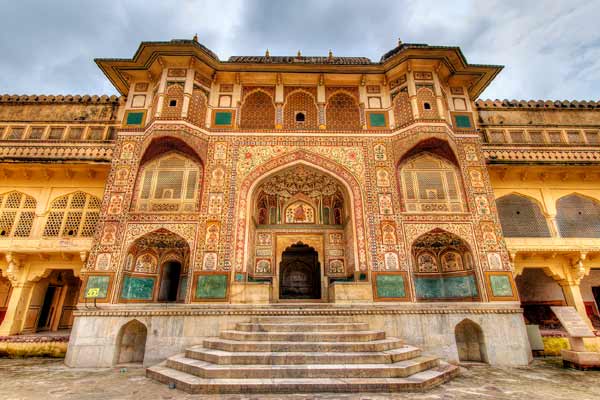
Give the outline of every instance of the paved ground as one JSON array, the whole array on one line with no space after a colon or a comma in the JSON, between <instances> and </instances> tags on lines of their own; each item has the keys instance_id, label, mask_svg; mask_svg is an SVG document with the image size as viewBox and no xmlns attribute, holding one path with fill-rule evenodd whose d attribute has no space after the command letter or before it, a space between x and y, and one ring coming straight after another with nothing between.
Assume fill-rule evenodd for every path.
<instances>
[{"instance_id":1,"label":"paved ground","mask_svg":"<svg viewBox=\"0 0 600 400\"><path fill-rule=\"evenodd\" d=\"M537 399L552 400L556 399L583 400L600 399L600 371L592 371L584 372L562 368L559 359L537 359L531 366L522 368L494 368L486 366L470 366L462 369L462 375L451 382L426 393L380 394L358 394L287 395L253 395L193 396L167 387L145 378L143 368L129 368L124 374L117 369L92 370L88 369L69 369L62 364L62 360L46 359L0 359L0 400L27 399L79 399L87 400L106 399L220 399L224 400L303 399L351 399L372 400L395 399L451 400L458 399L509 399L530 400Z\"/></svg>"}]
</instances>

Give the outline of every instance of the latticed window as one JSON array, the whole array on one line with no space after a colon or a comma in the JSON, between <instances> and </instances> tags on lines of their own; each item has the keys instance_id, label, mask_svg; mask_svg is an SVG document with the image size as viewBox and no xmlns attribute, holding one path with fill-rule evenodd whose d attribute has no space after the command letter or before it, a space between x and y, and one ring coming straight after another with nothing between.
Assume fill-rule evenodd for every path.
<instances>
[{"instance_id":1,"label":"latticed window","mask_svg":"<svg viewBox=\"0 0 600 400\"><path fill-rule=\"evenodd\" d=\"M199 165L193 161L177 154L168 154L146 165L140 173L141 180L139 184L138 211L168 212L179 211L192 211L196 210L197 196L201 174Z\"/></svg>"},{"instance_id":2,"label":"latticed window","mask_svg":"<svg viewBox=\"0 0 600 400\"><path fill-rule=\"evenodd\" d=\"M557 213L556 220L561 237L577 237L600 238L600 204L593 200L577 194L573 194L560 198L557 202Z\"/></svg>"},{"instance_id":3,"label":"latticed window","mask_svg":"<svg viewBox=\"0 0 600 400\"><path fill-rule=\"evenodd\" d=\"M547 222L538 204L531 200L523 196L513 194L499 198L496 202L500 220L504 236L509 237L551 237Z\"/></svg>"},{"instance_id":4,"label":"latticed window","mask_svg":"<svg viewBox=\"0 0 600 400\"><path fill-rule=\"evenodd\" d=\"M79 191L68 195L62 196L54 200L51 204L43 234L43 236L50 237L92 237L99 219L100 201L97 197Z\"/></svg>"},{"instance_id":5,"label":"latticed window","mask_svg":"<svg viewBox=\"0 0 600 400\"><path fill-rule=\"evenodd\" d=\"M30 235L35 215L35 210L37 203L34 198L23 193L14 191L14 192L5 193L0 195L0 238L9 237L27 237Z\"/></svg>"},{"instance_id":6,"label":"latticed window","mask_svg":"<svg viewBox=\"0 0 600 400\"><path fill-rule=\"evenodd\" d=\"M407 212L463 212L464 208L458 179L455 167L447 161L427 153L411 159L403 164L401 168L401 176L405 207Z\"/></svg>"}]
</instances>

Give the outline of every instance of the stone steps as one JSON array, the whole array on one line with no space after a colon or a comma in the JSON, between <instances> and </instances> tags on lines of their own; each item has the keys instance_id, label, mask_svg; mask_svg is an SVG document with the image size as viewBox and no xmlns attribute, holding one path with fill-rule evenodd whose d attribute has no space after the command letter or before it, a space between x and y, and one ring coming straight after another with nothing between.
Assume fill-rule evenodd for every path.
<instances>
[{"instance_id":1,"label":"stone steps","mask_svg":"<svg viewBox=\"0 0 600 400\"><path fill-rule=\"evenodd\" d=\"M173 384L177 388L193 394L225 394L242 393L246 394L269 393L345 393L352 392L357 393L423 391L443 383L449 380L458 374L458 367L443 363L436 368L417 373L405 378L331 378L237 379L206 379L167 367L163 363L147 369L147 376L166 384Z\"/></svg>"},{"instance_id":2,"label":"stone steps","mask_svg":"<svg viewBox=\"0 0 600 400\"><path fill-rule=\"evenodd\" d=\"M283 352L287 351L304 352L370 352L383 351L395 349L404 346L403 340L396 338L389 338L364 342L305 342L283 341L242 341L214 338L203 340L203 347L207 349L220 350L232 352Z\"/></svg>"},{"instance_id":3,"label":"stone steps","mask_svg":"<svg viewBox=\"0 0 600 400\"><path fill-rule=\"evenodd\" d=\"M263 364L253 365L229 365L217 364L188 358L183 355L178 355L167 359L166 366L184 372L206 379L240 379L244 378L253 379L314 378L352 378L356 377L373 378L388 378L405 377L439 366L439 360L435 357L429 357L423 356L388 364L325 364L267 365Z\"/></svg>"},{"instance_id":4,"label":"stone steps","mask_svg":"<svg viewBox=\"0 0 600 400\"><path fill-rule=\"evenodd\" d=\"M385 338L385 332L381 331L335 331L313 332L261 332L253 331L249 332L234 330L225 330L220 332L220 338L225 339L241 341L285 341L308 342L365 342L375 340L380 340Z\"/></svg>"},{"instance_id":5,"label":"stone steps","mask_svg":"<svg viewBox=\"0 0 600 400\"><path fill-rule=\"evenodd\" d=\"M386 338L385 332L370 330L368 324L354 321L348 317L290 316L286 317L253 317L250 322L237 324L234 329L221 331L219 337L204 339L202 345L190 347L184 353L170 357L165 362L147 369L147 376L191 393L214 394L245 393L385 392L404 391L421 391L449 380L458 373L458 367L442 363L437 357L423 356L418 348L404 344L400 338Z\"/></svg>"},{"instance_id":6,"label":"stone steps","mask_svg":"<svg viewBox=\"0 0 600 400\"><path fill-rule=\"evenodd\" d=\"M216 364L236 364L251 365L256 364L275 365L298 364L371 364L377 363L382 364L388 364L416 357L420 355L420 349L410 346L405 346L400 348L387 351L377 352L308 352L304 351L292 352L233 352L209 349L197 348L188 349L185 354L187 358L210 362Z\"/></svg>"},{"instance_id":7,"label":"stone steps","mask_svg":"<svg viewBox=\"0 0 600 400\"><path fill-rule=\"evenodd\" d=\"M262 323L238 323L235 328L237 331L254 332L313 332L336 331L340 332L345 331L364 331L369 329L368 323L347 323L343 322L321 323L309 323L305 322L301 323L294 322L286 323L260 322Z\"/></svg>"}]
</instances>

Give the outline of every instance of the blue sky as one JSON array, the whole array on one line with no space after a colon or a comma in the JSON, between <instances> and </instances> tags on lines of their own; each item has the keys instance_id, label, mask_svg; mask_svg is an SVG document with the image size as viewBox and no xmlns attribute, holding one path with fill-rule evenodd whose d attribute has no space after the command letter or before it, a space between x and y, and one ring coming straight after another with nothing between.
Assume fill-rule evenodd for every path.
<instances>
[{"instance_id":1,"label":"blue sky","mask_svg":"<svg viewBox=\"0 0 600 400\"><path fill-rule=\"evenodd\" d=\"M200 41L224 59L232 55L263 54L268 47L272 55L293 55L300 49L306 55L326 55L329 49L339 56L366 56L377 62L383 53L395 46L399 37L405 42L460 46L470 63L505 65L505 68L480 98L600 100L600 1L551 1L547 0L525 1L448 1L310 0L126 1L56 0L50 1L0 0L0 53L0 93L21 94L113 94L117 93L93 62L96 57L131 58L141 41L169 40L175 38L190 38L197 32Z\"/></svg>"}]
</instances>

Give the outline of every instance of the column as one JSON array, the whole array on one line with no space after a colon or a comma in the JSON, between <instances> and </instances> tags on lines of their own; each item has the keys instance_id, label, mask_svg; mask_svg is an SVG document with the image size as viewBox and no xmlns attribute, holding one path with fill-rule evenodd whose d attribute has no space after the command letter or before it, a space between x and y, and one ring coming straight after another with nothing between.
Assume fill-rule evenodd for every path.
<instances>
[{"instance_id":1,"label":"column","mask_svg":"<svg viewBox=\"0 0 600 400\"><path fill-rule=\"evenodd\" d=\"M413 119L419 119L419 108L416 93L416 88L414 79L412 71L408 71L406 75L407 75L407 87L413 115Z\"/></svg>"},{"instance_id":2,"label":"column","mask_svg":"<svg viewBox=\"0 0 600 400\"><path fill-rule=\"evenodd\" d=\"M188 68L187 71L186 78L184 86L184 94L183 101L181 118L185 120L188 116L191 99L192 95L194 79L195 70L192 68Z\"/></svg>"},{"instance_id":3,"label":"column","mask_svg":"<svg viewBox=\"0 0 600 400\"><path fill-rule=\"evenodd\" d=\"M24 325L27 311L31 297L33 286L34 288L34 283L30 282L11 282L13 286L10 299L8 305L6 314L4 320L0 326L0 336L6 336L20 333Z\"/></svg>"},{"instance_id":4,"label":"column","mask_svg":"<svg viewBox=\"0 0 600 400\"><path fill-rule=\"evenodd\" d=\"M157 100L155 114L155 118L156 118L160 117L162 110L163 106L164 94L166 86L167 73L168 71L166 67L167 66L163 66L162 74L161 74L158 91L157 92Z\"/></svg>"}]
</instances>

